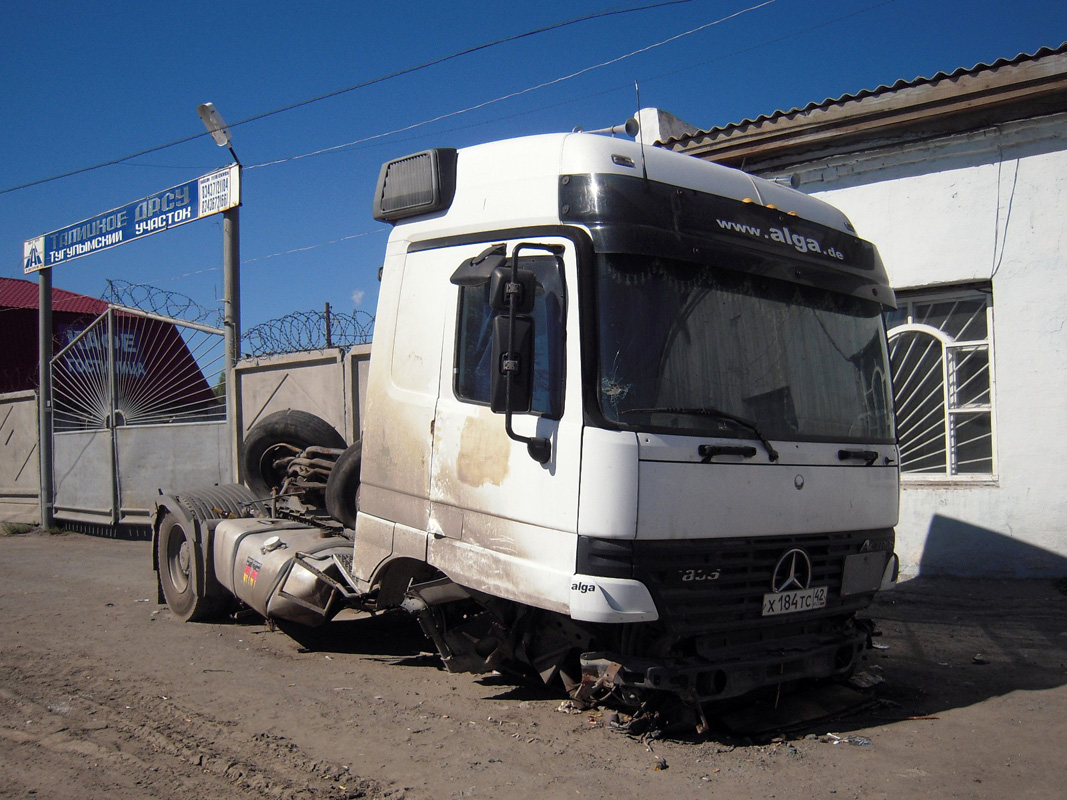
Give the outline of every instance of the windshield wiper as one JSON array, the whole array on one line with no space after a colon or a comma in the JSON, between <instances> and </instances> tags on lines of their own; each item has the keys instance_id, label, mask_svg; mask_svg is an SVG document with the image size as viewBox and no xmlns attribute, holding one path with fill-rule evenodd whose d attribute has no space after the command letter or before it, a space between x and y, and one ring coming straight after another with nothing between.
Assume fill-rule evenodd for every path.
<instances>
[{"instance_id":1,"label":"windshield wiper","mask_svg":"<svg viewBox=\"0 0 1067 800\"><path fill-rule=\"evenodd\" d=\"M774 462L778 460L779 454L762 433L755 423L751 421L720 410L712 407L665 407L661 408L638 408L626 409L619 412L620 415L635 413L660 413L705 416L723 420L733 423L752 432L763 445L767 451L770 461Z\"/></svg>"}]
</instances>

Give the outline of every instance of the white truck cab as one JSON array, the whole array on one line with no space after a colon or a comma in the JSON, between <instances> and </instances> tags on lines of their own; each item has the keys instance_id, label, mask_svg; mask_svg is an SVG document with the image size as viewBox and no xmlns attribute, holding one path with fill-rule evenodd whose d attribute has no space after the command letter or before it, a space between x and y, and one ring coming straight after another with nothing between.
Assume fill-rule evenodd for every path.
<instances>
[{"instance_id":1,"label":"white truck cab","mask_svg":"<svg viewBox=\"0 0 1067 800\"><path fill-rule=\"evenodd\" d=\"M559 616L561 628L644 684L667 681L701 697L733 695L761 681L716 661L716 651L749 642L752 660L778 659L784 642L797 654L791 673L846 670L866 635L849 621L881 585L893 581L899 471L881 310L895 301L874 246L857 238L844 215L819 200L731 169L620 139L578 133L525 138L451 151L430 151L384 165L376 199L376 217L394 223L384 265L368 391L354 574L365 590L388 583L391 569L416 598L424 566L471 595ZM426 631L444 643L451 623L423 612ZM815 659L797 635L819 642ZM525 307L509 311L509 286Z\"/></svg>"}]
</instances>

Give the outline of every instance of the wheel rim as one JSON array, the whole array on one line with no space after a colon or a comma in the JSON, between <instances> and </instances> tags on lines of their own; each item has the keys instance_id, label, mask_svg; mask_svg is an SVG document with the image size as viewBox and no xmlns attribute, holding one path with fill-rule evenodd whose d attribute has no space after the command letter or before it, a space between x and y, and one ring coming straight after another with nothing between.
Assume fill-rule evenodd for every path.
<instances>
[{"instance_id":1,"label":"wheel rim","mask_svg":"<svg viewBox=\"0 0 1067 800\"><path fill-rule=\"evenodd\" d=\"M178 593L183 593L189 588L191 569L191 554L189 544L183 530L178 526L174 526L168 544L168 564L171 581Z\"/></svg>"},{"instance_id":2,"label":"wheel rim","mask_svg":"<svg viewBox=\"0 0 1067 800\"><path fill-rule=\"evenodd\" d=\"M277 467L276 462L292 454L291 445L277 444L266 450L260 460L260 473L268 487L279 490L286 476L286 471Z\"/></svg>"}]
</instances>

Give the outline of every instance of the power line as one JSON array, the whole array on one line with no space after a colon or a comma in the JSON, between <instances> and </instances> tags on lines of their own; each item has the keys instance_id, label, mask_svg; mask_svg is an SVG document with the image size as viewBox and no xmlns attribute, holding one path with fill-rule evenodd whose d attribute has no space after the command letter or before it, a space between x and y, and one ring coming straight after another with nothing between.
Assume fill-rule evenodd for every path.
<instances>
[{"instance_id":1,"label":"power line","mask_svg":"<svg viewBox=\"0 0 1067 800\"><path fill-rule=\"evenodd\" d=\"M321 247L379 234L386 232L385 228L376 230L347 235L334 239L314 244L302 246L257 257L248 259L243 259L241 263L244 266L252 263L264 261L274 258L309 251Z\"/></svg>"},{"instance_id":2,"label":"power line","mask_svg":"<svg viewBox=\"0 0 1067 800\"><path fill-rule=\"evenodd\" d=\"M869 12L897 2L897 0L881 0L868 6L805 28L793 30L789 33L779 37L763 41L758 44L738 50L723 52L711 58L677 68L640 78L641 85L647 85L679 74L691 72L695 68L730 59L792 39L803 37L814 31L831 26ZM536 114L546 110L582 103L588 100L624 90L632 90L632 83L621 83L578 96L545 105L529 107L514 113L494 117L488 120L444 129L433 135L469 129L490 122L499 122ZM404 141L416 141L432 134L419 134Z\"/></svg>"},{"instance_id":3,"label":"power line","mask_svg":"<svg viewBox=\"0 0 1067 800\"><path fill-rule=\"evenodd\" d=\"M694 2L696 0L662 0L658 2L630 8L607 10L590 14L478 45L414 66L402 69L324 94L252 116L231 124L227 127L233 128L367 87L433 67L452 60L504 44L593 20ZM209 134L197 133L171 142L142 150L125 156L14 186L0 189L0 195L9 193L126 162L136 158L193 141Z\"/></svg>"},{"instance_id":4,"label":"power line","mask_svg":"<svg viewBox=\"0 0 1067 800\"><path fill-rule=\"evenodd\" d=\"M696 0L662 0L661 2L625 9L608 10L594 13L482 44L415 66L406 68L341 89L248 118L229 127L233 127L281 113L406 75L467 55L501 45L591 20L655 9L667 6L685 4Z\"/></svg>"},{"instance_id":5,"label":"power line","mask_svg":"<svg viewBox=\"0 0 1067 800\"><path fill-rule=\"evenodd\" d=\"M280 164L313 156L325 154L401 133L473 111L544 88L564 82L601 68L606 67L666 45L693 34L772 4L777 0L764 0L764 2L734 12L725 16L625 54L581 69L566 75L550 80L457 110L438 115L428 119L388 131L372 135L350 142L254 165L248 165L246 169L252 169Z\"/></svg>"},{"instance_id":6,"label":"power line","mask_svg":"<svg viewBox=\"0 0 1067 800\"><path fill-rule=\"evenodd\" d=\"M776 2L776 0L764 0L764 2L738 11L716 20L696 27L628 53L551 80L455 111L440 115L434 118L344 144L337 145L312 152L245 167L246 170L276 165L312 156L324 154L418 128L440 120L456 116L551 85L559 83L600 68L614 64L639 54L644 53ZM254 258L241 260L242 266L279 257L312 250L320 247L360 238L382 232L378 230L349 235L323 242L289 249ZM172 280L220 270L219 266L173 276Z\"/></svg>"},{"instance_id":7,"label":"power line","mask_svg":"<svg viewBox=\"0 0 1067 800\"><path fill-rule=\"evenodd\" d=\"M720 55L665 72L661 72L644 80L648 82L659 80L689 71L695 68L728 59L789 40L805 36L817 30L829 27L869 12L897 2L897 0L881 0L865 7L857 9L846 14L801 29L797 29L776 38L764 41L752 46Z\"/></svg>"},{"instance_id":8,"label":"power line","mask_svg":"<svg viewBox=\"0 0 1067 800\"><path fill-rule=\"evenodd\" d=\"M166 144L150 148L125 156L52 176L48 178L40 179L0 190L0 194L4 194L66 178L103 168L116 165L135 158L192 141L208 134L202 133L182 138Z\"/></svg>"},{"instance_id":9,"label":"power line","mask_svg":"<svg viewBox=\"0 0 1067 800\"><path fill-rule=\"evenodd\" d=\"M241 266L245 267L253 263L266 261L275 258L310 251L326 246L386 233L386 227L381 229L346 235L330 240L308 245L301 246L256 257L241 260ZM222 271L222 266L212 266L197 270L190 271L158 279L162 281L170 281L183 279L213 272L218 272Z\"/></svg>"}]
</instances>

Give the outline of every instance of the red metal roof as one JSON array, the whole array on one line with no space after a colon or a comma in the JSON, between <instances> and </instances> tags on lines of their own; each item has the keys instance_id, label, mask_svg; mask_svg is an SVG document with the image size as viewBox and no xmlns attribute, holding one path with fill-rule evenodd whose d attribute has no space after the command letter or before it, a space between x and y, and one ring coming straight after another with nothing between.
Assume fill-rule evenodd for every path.
<instances>
[{"instance_id":1,"label":"red metal roof","mask_svg":"<svg viewBox=\"0 0 1067 800\"><path fill-rule=\"evenodd\" d=\"M26 280L0 277L0 309L18 308L23 309L38 309L39 285L35 282ZM60 312L98 315L107 311L108 303L102 300L71 292L53 287L52 294L53 312Z\"/></svg>"}]
</instances>

